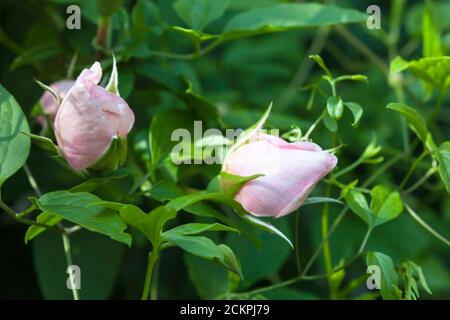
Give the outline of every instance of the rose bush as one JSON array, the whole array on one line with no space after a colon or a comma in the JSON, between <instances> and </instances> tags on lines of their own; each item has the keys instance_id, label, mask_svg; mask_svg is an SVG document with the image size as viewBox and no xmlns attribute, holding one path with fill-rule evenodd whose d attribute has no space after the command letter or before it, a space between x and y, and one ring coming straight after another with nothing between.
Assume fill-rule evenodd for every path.
<instances>
[{"instance_id":1,"label":"rose bush","mask_svg":"<svg viewBox=\"0 0 450 320\"><path fill-rule=\"evenodd\" d=\"M448 298L450 293L448 215L450 211L449 73L448 4L442 1L396 1L380 4L381 16L367 16L368 1L337 1L332 5L325 1L150 0L80 1L0 1L0 298L46 299L390 299ZM372 29L382 17L381 30Z\"/></svg>"}]
</instances>

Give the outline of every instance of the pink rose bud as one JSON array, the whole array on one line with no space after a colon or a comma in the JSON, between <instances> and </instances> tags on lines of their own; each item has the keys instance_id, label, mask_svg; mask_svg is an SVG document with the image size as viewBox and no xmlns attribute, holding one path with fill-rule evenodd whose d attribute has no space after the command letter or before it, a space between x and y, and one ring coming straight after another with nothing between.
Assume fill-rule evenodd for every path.
<instances>
[{"instance_id":1,"label":"pink rose bud","mask_svg":"<svg viewBox=\"0 0 450 320\"><path fill-rule=\"evenodd\" d=\"M102 76L102 70L99 63L95 62L90 69L84 69L78 77L74 85L66 95L59 108L54 122L55 134L59 148L67 161L72 168L78 171L91 167L107 153L113 141L124 140L134 124L134 114L125 101L119 96L117 88L117 71L114 64L113 72L108 86L108 90L98 85ZM115 149L124 143L114 144ZM113 84L115 88L109 88ZM118 156L121 160L123 157Z\"/></svg>"},{"instance_id":2,"label":"pink rose bud","mask_svg":"<svg viewBox=\"0 0 450 320\"><path fill-rule=\"evenodd\" d=\"M52 125L58 110L58 104L56 99L49 91L45 91L41 97L39 101L41 105L44 112L48 115L51 121ZM72 80L60 80L50 85L54 92L61 97L61 100L63 100L66 94L74 84L76 82ZM37 121L44 127L47 121L45 116L38 116Z\"/></svg>"},{"instance_id":3,"label":"pink rose bud","mask_svg":"<svg viewBox=\"0 0 450 320\"><path fill-rule=\"evenodd\" d=\"M337 159L334 155L322 150L320 146L309 142L301 142L289 143L278 137L265 134L260 134L249 142L232 151L227 155L222 170L233 175L246 177L261 174L265 175L246 182L235 195L235 199L250 213L256 216L263 216L282 217L298 209L313 189L317 182L332 170L337 165Z\"/></svg>"}]
</instances>

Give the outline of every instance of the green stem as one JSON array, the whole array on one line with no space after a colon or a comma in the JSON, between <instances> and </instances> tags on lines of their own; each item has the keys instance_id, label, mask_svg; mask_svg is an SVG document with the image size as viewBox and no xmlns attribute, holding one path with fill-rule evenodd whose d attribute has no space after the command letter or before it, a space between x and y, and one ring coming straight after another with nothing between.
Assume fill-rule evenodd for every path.
<instances>
[{"instance_id":1,"label":"green stem","mask_svg":"<svg viewBox=\"0 0 450 320\"><path fill-rule=\"evenodd\" d=\"M321 227L321 231L323 242L323 254L325 266L326 273L331 273L333 268L330 249L328 238L329 231L328 228L329 221L328 203L325 203L323 207L321 222L322 223ZM335 293L333 287L331 284L331 279L329 276L328 280L330 291L331 297L334 297ZM326 197L330 196L331 189L331 185L328 185L326 191Z\"/></svg>"},{"instance_id":2,"label":"green stem","mask_svg":"<svg viewBox=\"0 0 450 320\"><path fill-rule=\"evenodd\" d=\"M300 214L299 210L296 211L295 220L295 253L296 261L297 271L300 275L301 271L301 261L300 256L299 241L300 243L299 236L300 218Z\"/></svg>"},{"instance_id":3,"label":"green stem","mask_svg":"<svg viewBox=\"0 0 450 320\"><path fill-rule=\"evenodd\" d=\"M310 127L303 137L302 138L303 141L307 141L312 133L320 122L323 119L327 112L325 109L321 114L316 120Z\"/></svg>"},{"instance_id":4,"label":"green stem","mask_svg":"<svg viewBox=\"0 0 450 320\"><path fill-rule=\"evenodd\" d=\"M381 58L373 51L363 42L356 37L343 26L336 26L335 29L338 33L357 49L371 61L381 69L385 75L389 75L389 68Z\"/></svg>"},{"instance_id":5,"label":"green stem","mask_svg":"<svg viewBox=\"0 0 450 320\"><path fill-rule=\"evenodd\" d=\"M363 253L364 249L371 234L373 229L372 227L369 227L364 237L360 247L358 251L359 254Z\"/></svg>"},{"instance_id":6,"label":"green stem","mask_svg":"<svg viewBox=\"0 0 450 320\"><path fill-rule=\"evenodd\" d=\"M361 255L360 253L357 253L346 262L345 264L334 269L330 272L316 275L307 276L303 274L288 280L278 283L265 287L260 288L250 291L236 294L230 296L233 298L237 298L253 296L259 294L276 289L294 284L300 281L312 281L327 278L339 271L345 269L356 261Z\"/></svg>"},{"instance_id":7,"label":"green stem","mask_svg":"<svg viewBox=\"0 0 450 320\"><path fill-rule=\"evenodd\" d=\"M416 168L423 159L424 157L428 155L428 151L425 150L413 163L409 170L403 179L399 187L401 189L403 189L409 179Z\"/></svg>"},{"instance_id":8,"label":"green stem","mask_svg":"<svg viewBox=\"0 0 450 320\"><path fill-rule=\"evenodd\" d=\"M73 265L73 261L71 252L71 248L69 236L63 233L62 236L64 248L64 250L66 258L66 262L68 267L72 265ZM72 273L70 271L69 276L69 278L71 283L73 298L75 300L79 300L79 297L78 292L76 288L76 281Z\"/></svg>"},{"instance_id":9,"label":"green stem","mask_svg":"<svg viewBox=\"0 0 450 320\"><path fill-rule=\"evenodd\" d=\"M357 167L363 162L363 158L361 157L354 162L345 168L344 168L333 175L333 179L336 179L341 176L351 171Z\"/></svg>"},{"instance_id":10,"label":"green stem","mask_svg":"<svg viewBox=\"0 0 450 320\"><path fill-rule=\"evenodd\" d=\"M415 183L410 187L404 191L404 194L408 194L412 192L418 188L431 176L437 171L437 169L436 167L432 167L426 172L424 176L423 176Z\"/></svg>"},{"instance_id":11,"label":"green stem","mask_svg":"<svg viewBox=\"0 0 450 320\"><path fill-rule=\"evenodd\" d=\"M154 247L152 251L149 253L147 267L144 285L143 291L141 296L141 300L145 300L149 299L149 297L151 286L153 272L156 261L158 260L159 252L158 253L159 248Z\"/></svg>"},{"instance_id":12,"label":"green stem","mask_svg":"<svg viewBox=\"0 0 450 320\"><path fill-rule=\"evenodd\" d=\"M417 222L424 228L429 232L435 237L450 247L450 241L441 235L425 222L420 217L413 209L406 204L405 205L405 206L408 212L416 222Z\"/></svg>"},{"instance_id":13,"label":"green stem","mask_svg":"<svg viewBox=\"0 0 450 320\"><path fill-rule=\"evenodd\" d=\"M220 39L218 39L214 41L209 45L202 49L195 49L197 50L191 53L183 54L182 54L163 51L153 50L150 51L152 55L161 57L166 58L178 60L189 60L197 58L208 53L224 42L224 40Z\"/></svg>"},{"instance_id":14,"label":"green stem","mask_svg":"<svg viewBox=\"0 0 450 320\"><path fill-rule=\"evenodd\" d=\"M157 300L158 298L158 282L160 266L160 260L156 260L158 261L155 264L153 274L153 279L150 290L150 300Z\"/></svg>"},{"instance_id":15,"label":"green stem","mask_svg":"<svg viewBox=\"0 0 450 320\"><path fill-rule=\"evenodd\" d=\"M289 84L283 92L278 100L277 107L278 112L282 112L289 104L296 95L298 90L307 79L309 73L315 63L310 59L301 59L301 62L296 71ZM307 57L313 54L320 54L326 43L330 32L330 27L320 27L317 32L315 37L313 41L308 49Z\"/></svg>"},{"instance_id":16,"label":"green stem","mask_svg":"<svg viewBox=\"0 0 450 320\"><path fill-rule=\"evenodd\" d=\"M42 196L42 192L41 192L39 187L31 171L26 163L25 163L23 167L26 174L31 187L33 188L33 189L39 198L40 197Z\"/></svg>"}]
</instances>

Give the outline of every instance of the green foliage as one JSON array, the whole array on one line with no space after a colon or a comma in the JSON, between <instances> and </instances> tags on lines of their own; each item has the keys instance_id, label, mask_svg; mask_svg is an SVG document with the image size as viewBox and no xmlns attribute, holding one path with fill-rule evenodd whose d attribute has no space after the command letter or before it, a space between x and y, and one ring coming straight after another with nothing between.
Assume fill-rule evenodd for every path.
<instances>
[{"instance_id":1,"label":"green foliage","mask_svg":"<svg viewBox=\"0 0 450 320\"><path fill-rule=\"evenodd\" d=\"M427 57L416 60L408 61L403 60L401 57L396 57L391 63L390 68L391 72L400 72L407 69L411 70L413 72L414 76L428 84L432 85L441 91L445 91L450 84L450 57L446 56L442 56L438 57Z\"/></svg>"},{"instance_id":2,"label":"green foliage","mask_svg":"<svg viewBox=\"0 0 450 320\"><path fill-rule=\"evenodd\" d=\"M188 26L196 30L201 31L208 25L215 20L222 16L229 4L231 0L220 0L216 1L200 0L178 0L173 3L174 8L177 13Z\"/></svg>"},{"instance_id":3,"label":"green foliage","mask_svg":"<svg viewBox=\"0 0 450 320\"><path fill-rule=\"evenodd\" d=\"M380 276L380 291L383 299L390 300L395 300L399 298L398 293L399 293L398 284L398 276L395 270L394 265L390 257L382 253L378 252L369 252L367 255L367 265L369 266L373 265L378 266L381 273Z\"/></svg>"},{"instance_id":4,"label":"green foliage","mask_svg":"<svg viewBox=\"0 0 450 320\"><path fill-rule=\"evenodd\" d=\"M350 190L347 192L346 199L348 204L353 212L357 214L370 228L372 228L396 218L403 212L403 203L399 193L384 185L376 185L371 191L371 200L370 207L363 193L355 190Z\"/></svg>"},{"instance_id":5,"label":"green foliage","mask_svg":"<svg viewBox=\"0 0 450 320\"><path fill-rule=\"evenodd\" d=\"M422 268L413 262L409 260L401 264L400 270L400 274L402 278L404 283L405 293L405 300L416 300L420 296L419 291L419 284L428 294L432 294L429 288L424 275Z\"/></svg>"},{"instance_id":6,"label":"green foliage","mask_svg":"<svg viewBox=\"0 0 450 320\"><path fill-rule=\"evenodd\" d=\"M44 195L38 199L34 198L32 200L35 206L44 212L80 225L88 230L109 236L112 239L131 246L131 236L124 232L126 226L116 213L106 209L100 204L101 199L94 195L86 192L81 192L73 193L66 191L55 191ZM29 231L29 237L33 235L34 231ZM51 219L52 223L56 219Z\"/></svg>"},{"instance_id":7,"label":"green foliage","mask_svg":"<svg viewBox=\"0 0 450 320\"><path fill-rule=\"evenodd\" d=\"M126 247L101 235L84 230L72 236L72 244L73 258L81 268L81 286L82 290L79 290L81 299L107 299L111 294L114 289L114 284L120 276L121 266L121 261L125 257ZM45 299L58 300L63 299L67 300L72 299L71 292L67 288L66 283L68 276L66 272L67 266L64 254L63 242L58 234L53 232L48 232L33 240L32 246L33 260L37 279Z\"/></svg>"},{"instance_id":8,"label":"green foliage","mask_svg":"<svg viewBox=\"0 0 450 320\"><path fill-rule=\"evenodd\" d=\"M447 192L450 192L450 142L447 141L442 144L439 148L437 152L437 157L439 161L439 171L441 178L445 185Z\"/></svg>"},{"instance_id":9,"label":"green foliage","mask_svg":"<svg viewBox=\"0 0 450 320\"><path fill-rule=\"evenodd\" d=\"M126 298L159 299L408 299L447 298L450 291L448 270L450 166L449 124L450 25L446 16L449 6L445 1L395 1L383 12L382 29L366 32L367 14L351 2L333 4L277 0L139 0L135 1L49 0L50 1L1 2L0 37L1 72L0 101L0 238L0 298L93 299ZM251 141L261 129L278 129L283 139L306 149L310 141L339 158L336 168L314 183L300 209L280 219L254 217L234 197L242 186L261 175L234 176L221 171L226 154ZM101 63L105 80L100 84L114 94L119 94L133 110L136 121L126 140L117 139L95 170L72 171L58 148L49 112L40 98L54 81L74 79L96 60ZM72 3L81 7L81 30L67 30L65 9ZM381 273L380 291L367 291L368 274L361 262L365 258L368 266L379 266ZM67 265L81 265L81 290L67 290ZM228 137L228 129L237 130Z\"/></svg>"},{"instance_id":10,"label":"green foliage","mask_svg":"<svg viewBox=\"0 0 450 320\"><path fill-rule=\"evenodd\" d=\"M0 84L0 186L24 164L29 154L30 148L30 138L21 132L29 133L29 127L26 119L19 105L12 95L2 86Z\"/></svg>"},{"instance_id":11,"label":"green foliage","mask_svg":"<svg viewBox=\"0 0 450 320\"><path fill-rule=\"evenodd\" d=\"M337 96L332 96L328 98L327 103L327 107L328 113L333 120L338 120L342 117L344 106L341 97Z\"/></svg>"},{"instance_id":12,"label":"green foliage","mask_svg":"<svg viewBox=\"0 0 450 320\"><path fill-rule=\"evenodd\" d=\"M433 151L436 147L431 135L428 130L426 122L417 110L404 104L396 103L391 103L387 105L387 108L399 112L406 119L411 128L417 135L420 139L426 146L429 151Z\"/></svg>"},{"instance_id":13,"label":"green foliage","mask_svg":"<svg viewBox=\"0 0 450 320\"><path fill-rule=\"evenodd\" d=\"M278 32L293 29L337 24L344 23L360 22L365 21L366 17L365 15L357 11L345 9L313 3L288 3L284 4L279 4L267 7L251 9L245 12L238 14L231 19L225 27L223 36L226 38L233 38L246 36L269 32Z\"/></svg>"}]
</instances>

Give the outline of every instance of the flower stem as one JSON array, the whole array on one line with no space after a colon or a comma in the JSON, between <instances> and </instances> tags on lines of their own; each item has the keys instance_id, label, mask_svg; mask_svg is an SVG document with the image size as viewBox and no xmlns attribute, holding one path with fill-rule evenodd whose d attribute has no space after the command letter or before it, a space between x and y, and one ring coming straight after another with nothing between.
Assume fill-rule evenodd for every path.
<instances>
[{"instance_id":1,"label":"flower stem","mask_svg":"<svg viewBox=\"0 0 450 320\"><path fill-rule=\"evenodd\" d=\"M26 174L31 187L33 188L38 197L42 197L42 193L31 171L26 163L25 163L23 167Z\"/></svg>"},{"instance_id":2,"label":"flower stem","mask_svg":"<svg viewBox=\"0 0 450 320\"><path fill-rule=\"evenodd\" d=\"M66 258L66 262L68 267L72 265L73 265L73 261L71 251L71 246L69 236L63 232L62 236L64 248L64 250ZM69 275L73 297L74 300L79 300L79 297L78 292L76 288L76 282L73 274L70 271Z\"/></svg>"},{"instance_id":3,"label":"flower stem","mask_svg":"<svg viewBox=\"0 0 450 320\"><path fill-rule=\"evenodd\" d=\"M152 277L155 264L158 259L159 255L158 251L159 249L154 247L152 251L149 253L147 267L144 285L143 291L141 296L141 300L145 300L149 299L149 297L151 286Z\"/></svg>"}]
</instances>

